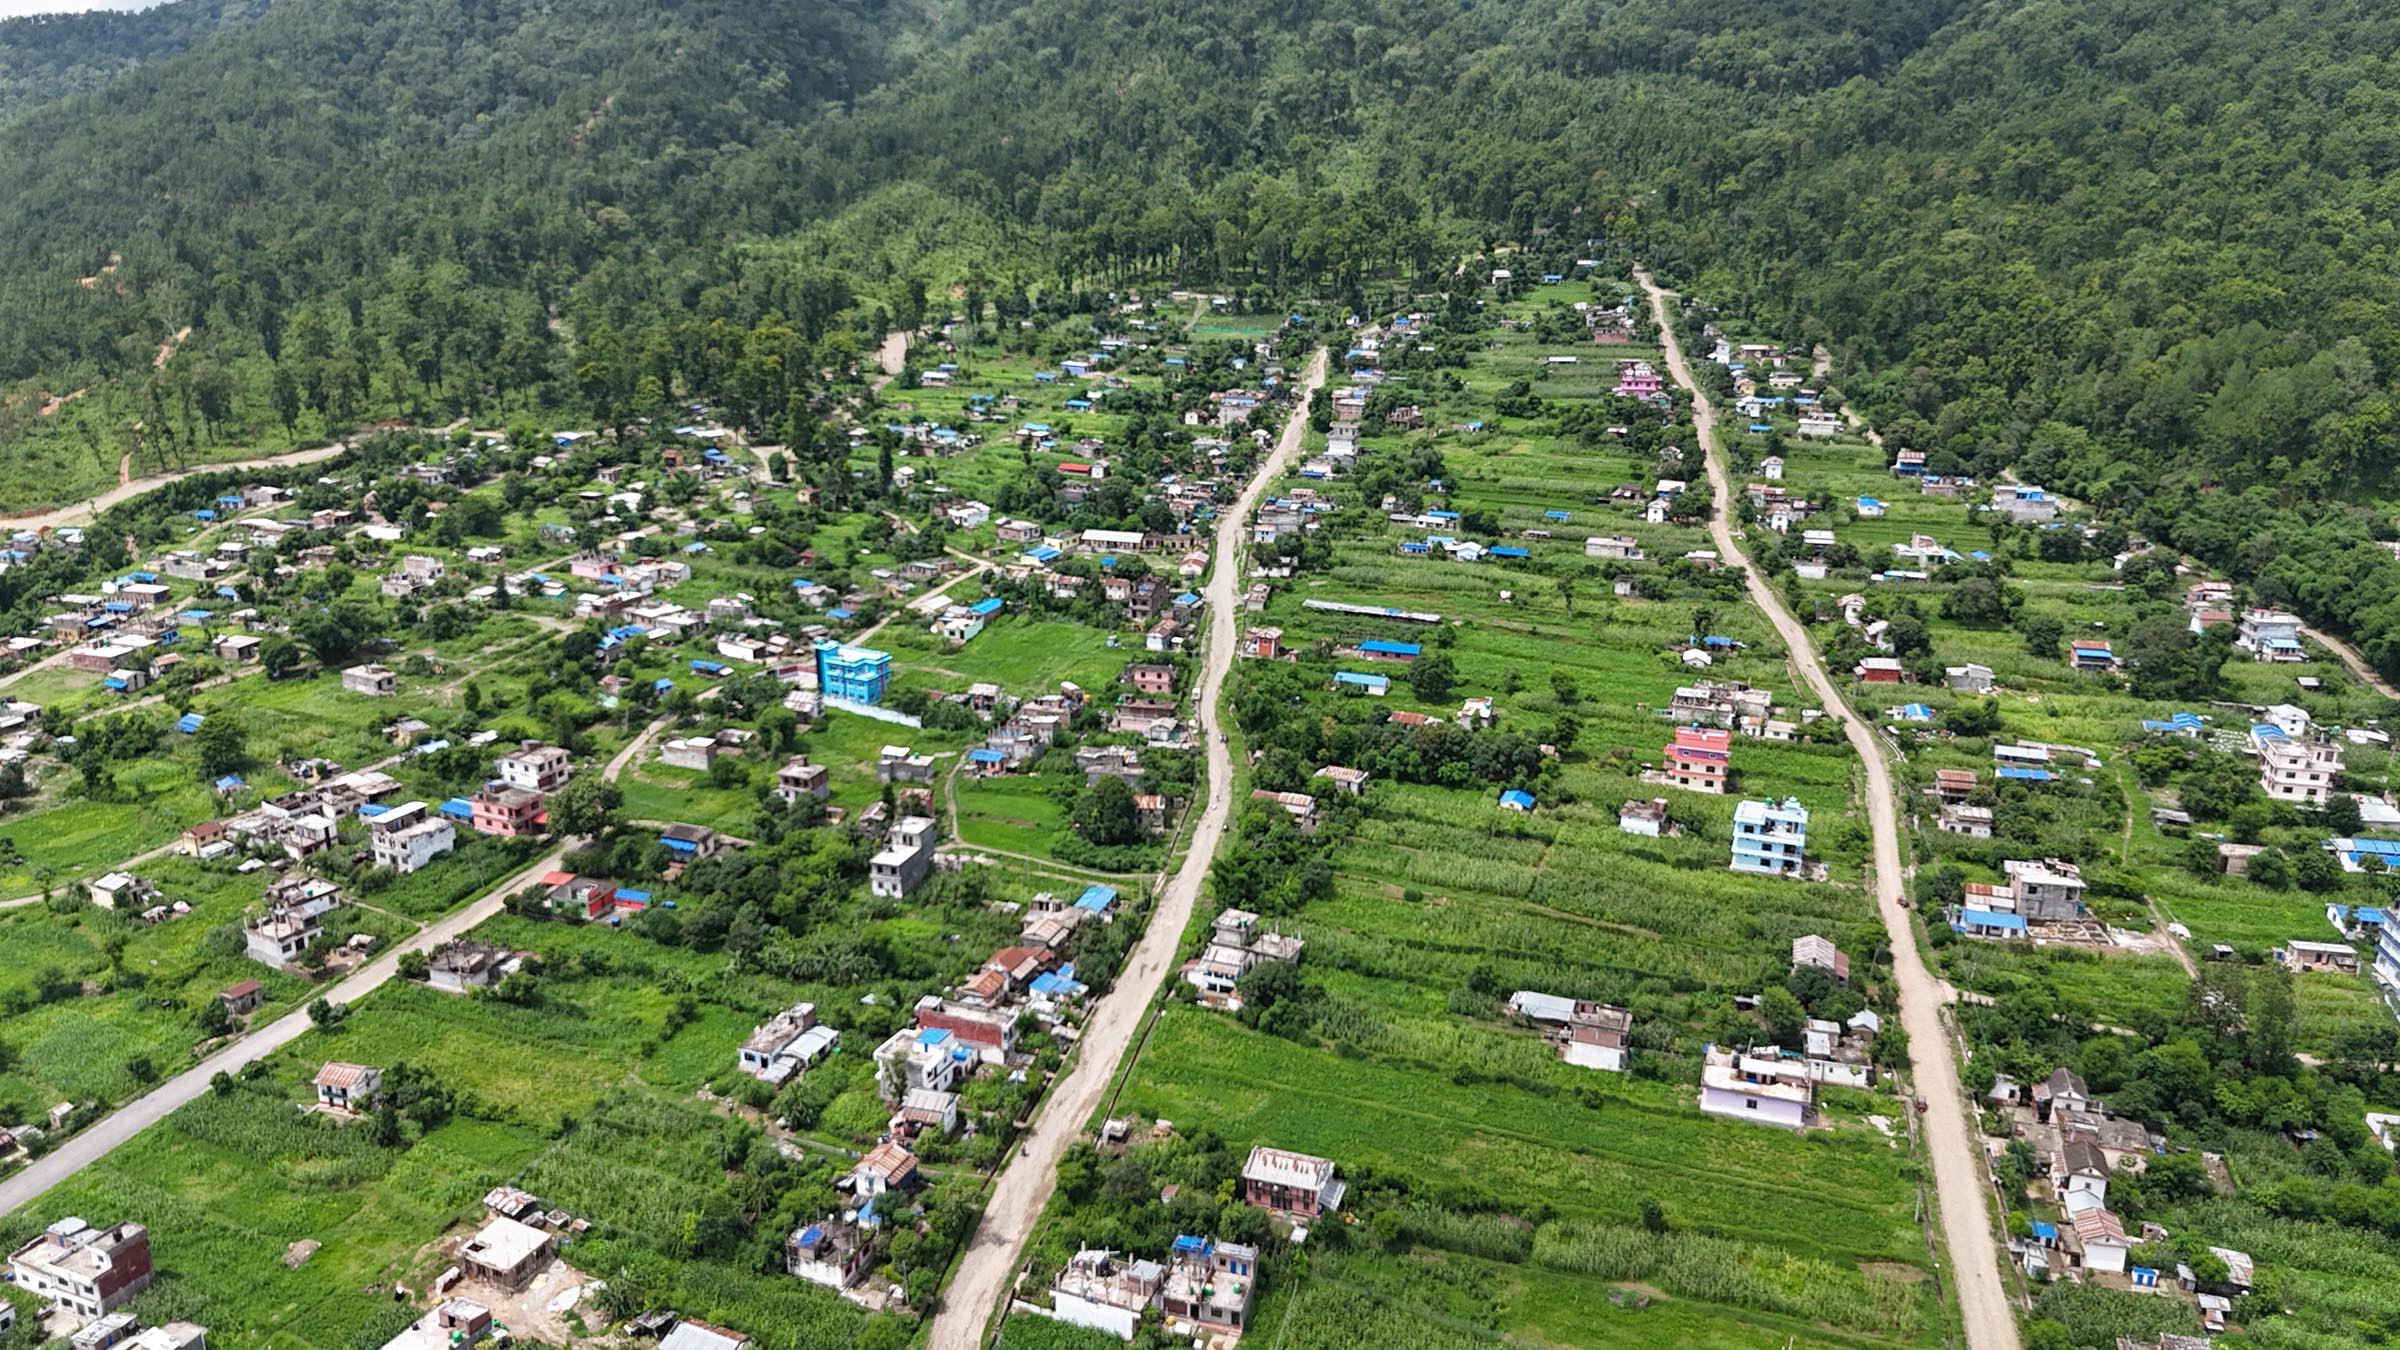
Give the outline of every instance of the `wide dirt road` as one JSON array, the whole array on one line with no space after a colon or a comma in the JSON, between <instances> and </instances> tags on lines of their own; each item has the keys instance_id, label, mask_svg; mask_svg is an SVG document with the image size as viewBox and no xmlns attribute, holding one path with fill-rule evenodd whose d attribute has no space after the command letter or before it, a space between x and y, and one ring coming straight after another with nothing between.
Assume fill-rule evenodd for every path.
<instances>
[{"instance_id":1,"label":"wide dirt road","mask_svg":"<svg viewBox=\"0 0 2400 1350\"><path fill-rule=\"evenodd\" d=\"M1213 571L1204 593L1210 621L1196 714L1208 760L1207 796L1182 865L1170 879L1145 931L1112 989L1086 1020L1074 1069L1052 1088L1014 1156L1005 1165L931 1329L931 1350L974 1350L1004 1291L1011 1287L1033 1226L1054 1187L1057 1165L1100 1102L1169 972L1231 812L1233 768L1227 746L1218 740L1220 697L1237 646L1236 615L1249 518L1263 494L1298 454L1306 426L1307 399L1325 380L1328 356L1321 350L1309 365L1300 390L1300 403L1276 447L1233 506L1220 515Z\"/></svg>"},{"instance_id":2,"label":"wide dirt road","mask_svg":"<svg viewBox=\"0 0 2400 1350\"><path fill-rule=\"evenodd\" d=\"M1733 494L1715 434L1716 411L1695 381L1669 321L1668 296L1645 271L1635 275L1648 293L1671 374L1694 398L1695 423L1718 508L1711 516L1711 531L1722 558L1743 569L1753 603L1770 618L1804 678L1827 711L1843 714L1845 732L1865 767L1878 905L1891 945L1903 1026L1908 1034L1911 1074L1918 1095L1929 1104L1924 1119L1945 1243L1950 1256L1949 1279L1959 1299L1968 1345L1974 1350L2018 1350L2017 1319L2000 1282L2001 1259L1985 1198L1987 1169L1977 1143L1940 1011L1942 987L1925 966L1901 901L1903 872L1894 794L1882 744L1835 689L1808 635L1736 544L1729 521Z\"/></svg>"},{"instance_id":3,"label":"wide dirt road","mask_svg":"<svg viewBox=\"0 0 2400 1350\"><path fill-rule=\"evenodd\" d=\"M335 457L350 447L343 442L255 458L211 463L155 475L130 478L90 499L47 510L0 517L12 529L36 529L91 522L98 513L133 497L183 479L207 473L281 467L320 462Z\"/></svg>"}]
</instances>

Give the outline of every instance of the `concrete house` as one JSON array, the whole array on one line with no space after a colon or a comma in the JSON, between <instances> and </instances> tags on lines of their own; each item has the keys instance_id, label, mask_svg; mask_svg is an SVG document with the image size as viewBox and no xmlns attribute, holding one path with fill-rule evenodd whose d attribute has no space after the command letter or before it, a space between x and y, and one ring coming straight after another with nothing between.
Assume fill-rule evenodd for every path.
<instances>
[{"instance_id":1,"label":"concrete house","mask_svg":"<svg viewBox=\"0 0 2400 1350\"><path fill-rule=\"evenodd\" d=\"M21 1289L86 1321L106 1315L148 1288L155 1276L147 1228L132 1222L101 1230L74 1216L53 1223L9 1256L9 1278Z\"/></svg>"},{"instance_id":2,"label":"concrete house","mask_svg":"<svg viewBox=\"0 0 2400 1350\"><path fill-rule=\"evenodd\" d=\"M1809 813L1796 798L1788 798L1779 804L1772 801L1745 800L1736 807L1730 867L1737 871L1776 876L1801 876L1806 869L1805 854Z\"/></svg>"},{"instance_id":3,"label":"concrete house","mask_svg":"<svg viewBox=\"0 0 2400 1350\"><path fill-rule=\"evenodd\" d=\"M1805 1127L1813 1104L1813 1081L1802 1071L1796 1073L1781 1062L1742 1055L1712 1045L1707 1048L1703 1065L1699 1105L1705 1113L1797 1130Z\"/></svg>"},{"instance_id":4,"label":"concrete house","mask_svg":"<svg viewBox=\"0 0 2400 1350\"><path fill-rule=\"evenodd\" d=\"M821 802L827 800L830 794L830 771L828 766L812 764L808 755L796 755L778 770L774 794L789 806L805 798Z\"/></svg>"},{"instance_id":5,"label":"concrete house","mask_svg":"<svg viewBox=\"0 0 2400 1350\"><path fill-rule=\"evenodd\" d=\"M397 674L379 664L370 663L343 670L341 678L344 689L350 692L372 696L388 696L397 693Z\"/></svg>"},{"instance_id":6,"label":"concrete house","mask_svg":"<svg viewBox=\"0 0 2400 1350\"><path fill-rule=\"evenodd\" d=\"M564 748L527 740L514 750L497 758L495 766L500 781L510 786L544 794L553 792L564 786L573 772L572 756Z\"/></svg>"},{"instance_id":7,"label":"concrete house","mask_svg":"<svg viewBox=\"0 0 2400 1350\"><path fill-rule=\"evenodd\" d=\"M870 888L873 895L897 899L904 898L920 886L931 871L937 826L930 817L906 816L892 824L885 848L876 853L870 861Z\"/></svg>"},{"instance_id":8,"label":"concrete house","mask_svg":"<svg viewBox=\"0 0 2400 1350\"><path fill-rule=\"evenodd\" d=\"M803 1002L786 1009L755 1029L737 1052L737 1065L742 1072L778 1087L832 1049L839 1041L839 1030L817 1022L814 1004Z\"/></svg>"}]
</instances>

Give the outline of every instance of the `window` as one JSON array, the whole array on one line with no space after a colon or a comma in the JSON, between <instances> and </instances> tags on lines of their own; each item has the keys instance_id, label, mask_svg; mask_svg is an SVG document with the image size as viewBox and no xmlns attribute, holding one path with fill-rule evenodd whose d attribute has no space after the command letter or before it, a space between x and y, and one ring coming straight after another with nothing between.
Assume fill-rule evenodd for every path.
<instances>
[{"instance_id":1,"label":"window","mask_svg":"<svg viewBox=\"0 0 2400 1350\"><path fill-rule=\"evenodd\" d=\"M1759 1109L1759 1103L1757 1099L1753 1098L1745 1098L1745 1104L1746 1108L1754 1111Z\"/></svg>"}]
</instances>

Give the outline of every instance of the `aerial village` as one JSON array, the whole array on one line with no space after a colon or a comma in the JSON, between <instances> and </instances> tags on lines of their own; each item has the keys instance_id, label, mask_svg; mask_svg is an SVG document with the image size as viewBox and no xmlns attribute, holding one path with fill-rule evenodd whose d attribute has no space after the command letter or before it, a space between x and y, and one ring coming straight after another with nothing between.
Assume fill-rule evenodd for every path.
<instances>
[{"instance_id":1,"label":"aerial village","mask_svg":"<svg viewBox=\"0 0 2400 1350\"><path fill-rule=\"evenodd\" d=\"M1427 1258L1458 1262L1452 1299L1477 1326L1522 1327L1560 1301L1564 1344L1754 1338L1803 1322L1848 1343L1935 1344L1947 1322L1919 1196L1930 1109L1969 1120L2019 1306L2130 1298L2165 1349L2280 1314L2263 1294L2341 1305L2233 1207L2295 1172L2389 1176L2394 1123L2360 1089L2394 1059L2400 940L2383 881L2400 846L2382 694L2287 612L2035 485L1974 482L1946 451L1873 441L1846 417L1823 362L1700 306L1658 305L1601 247L1582 258L1503 254L1457 290L1251 314L1223 296L1118 294L993 328L957 315L790 427L694 404L619 427L388 427L323 463L183 479L77 527L18 532L1 562L48 598L49 622L8 639L0 686L0 930L43 956L0 984L0 1186L157 1090L181 1106L54 1184L13 1221L9 1309L80 1350L254 1342L299 1308L319 1340L411 1350L657 1339L669 1350L908 1344L924 1319L994 1316L1028 1343L1267 1344L1428 1299ZM1951 987L1964 1100L1929 1103L1902 1012L1895 932ZM1906 908L1883 911L1852 721L1898 753ZM968 1252L1010 1167L1049 1181L991 1271ZM1748 588L1754 575L1793 611L1833 678L1821 690ZM2351 1223L2281 1192L2273 1223ZM1090 1120L1040 1128L1090 1072ZM1731 495L1711 488L1704 401ZM1805 1295L1757 1274L1808 1262Z\"/></svg>"}]
</instances>

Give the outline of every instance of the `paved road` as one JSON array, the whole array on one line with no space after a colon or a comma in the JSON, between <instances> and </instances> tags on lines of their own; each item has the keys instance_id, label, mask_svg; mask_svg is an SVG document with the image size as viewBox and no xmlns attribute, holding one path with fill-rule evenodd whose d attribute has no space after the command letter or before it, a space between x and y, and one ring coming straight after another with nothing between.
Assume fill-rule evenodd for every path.
<instances>
[{"instance_id":1,"label":"paved road","mask_svg":"<svg viewBox=\"0 0 2400 1350\"><path fill-rule=\"evenodd\" d=\"M290 1043L311 1027L304 1008L250 1032L193 1067L169 1079L57 1147L21 1171L0 1182L0 1214L22 1208L85 1167L97 1161L207 1090L210 1079L219 1071L233 1073ZM563 845L504 880L488 893L392 947L322 995L336 1004L352 1004L395 977L399 956L406 951L427 951L464 933L500 911L504 897L529 878L556 868L567 847Z\"/></svg>"},{"instance_id":2,"label":"paved road","mask_svg":"<svg viewBox=\"0 0 2400 1350\"><path fill-rule=\"evenodd\" d=\"M1208 759L1207 798L1182 865L1168 883L1153 915L1113 989L1097 1006L1084 1027L1076 1065L1050 1092L1015 1155L999 1175L961 1266L932 1323L930 1350L976 1350L988 1318L1013 1283L1029 1235L1054 1186L1058 1163L1100 1101L1168 974L1230 816L1234 767L1227 746L1216 738L1221 694L1237 646L1236 617L1247 523L1260 498L1298 455L1306 426L1306 401L1327 376L1327 355L1321 352L1311 361L1301 387L1299 404L1274 451L1233 506L1220 516L1213 573L1205 589L1209 624L1205 663L1197 699L1198 719Z\"/></svg>"},{"instance_id":3,"label":"paved road","mask_svg":"<svg viewBox=\"0 0 2400 1350\"><path fill-rule=\"evenodd\" d=\"M1801 673L1826 710L1844 713L1844 730L1865 767L1878 906L1890 940L1903 1025L1908 1034L1912 1079L1929 1108L1924 1118L1952 1284L1959 1300L1970 1350L2018 1350L2016 1317L2000 1281L2001 1258L1985 1197L1987 1169L1976 1141L1940 1009L1944 988L1925 966L1901 901L1904 874L1893 788L1883 750L1872 729L1840 697L1808 635L1736 544L1729 522L1732 490L1715 436L1715 410L1698 386L1669 323L1668 296L1645 271L1635 274L1649 295L1671 373L1694 397L1696 426L1718 508L1711 516L1711 530L1722 557L1744 570L1753 603L1771 619Z\"/></svg>"}]
</instances>

